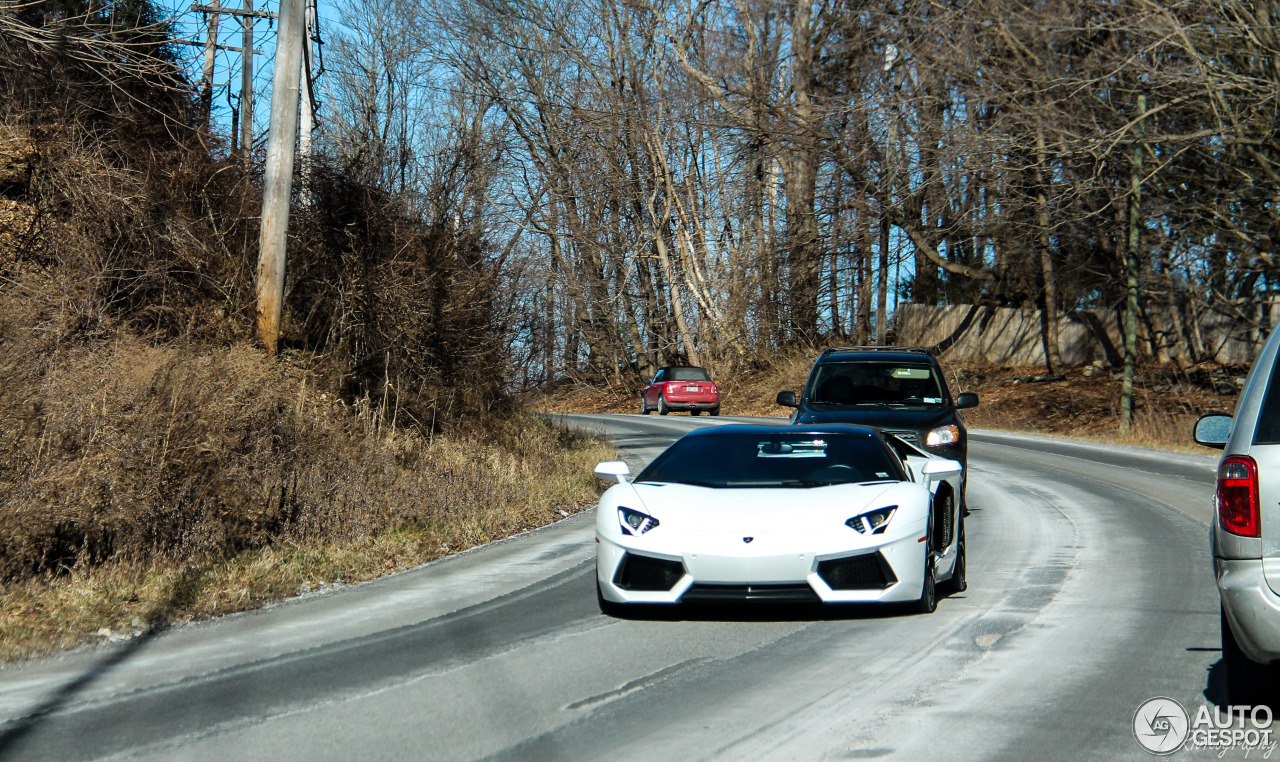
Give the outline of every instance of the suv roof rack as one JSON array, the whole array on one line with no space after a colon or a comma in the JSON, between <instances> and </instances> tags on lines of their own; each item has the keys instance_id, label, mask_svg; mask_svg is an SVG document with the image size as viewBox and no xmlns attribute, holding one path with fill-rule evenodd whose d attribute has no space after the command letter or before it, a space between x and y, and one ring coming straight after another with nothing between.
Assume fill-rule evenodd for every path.
<instances>
[{"instance_id":1,"label":"suv roof rack","mask_svg":"<svg viewBox=\"0 0 1280 762\"><path fill-rule=\"evenodd\" d=\"M820 356L836 352L850 352L854 351L865 352L885 352L908 353L918 353L932 356L934 354L931 348L922 347L874 346L831 346L824 348Z\"/></svg>"}]
</instances>

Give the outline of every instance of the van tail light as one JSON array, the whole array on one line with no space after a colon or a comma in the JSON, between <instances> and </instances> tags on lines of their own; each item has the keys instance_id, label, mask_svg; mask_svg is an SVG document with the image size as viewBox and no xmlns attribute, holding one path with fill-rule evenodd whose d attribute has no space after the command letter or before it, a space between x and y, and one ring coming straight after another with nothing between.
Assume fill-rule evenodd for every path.
<instances>
[{"instance_id":1,"label":"van tail light","mask_svg":"<svg viewBox=\"0 0 1280 762\"><path fill-rule=\"evenodd\" d=\"M1222 461L1218 470L1216 502L1220 523L1225 530L1233 534L1246 537L1260 537L1260 510L1257 465L1253 458L1246 456L1230 456Z\"/></svg>"}]
</instances>

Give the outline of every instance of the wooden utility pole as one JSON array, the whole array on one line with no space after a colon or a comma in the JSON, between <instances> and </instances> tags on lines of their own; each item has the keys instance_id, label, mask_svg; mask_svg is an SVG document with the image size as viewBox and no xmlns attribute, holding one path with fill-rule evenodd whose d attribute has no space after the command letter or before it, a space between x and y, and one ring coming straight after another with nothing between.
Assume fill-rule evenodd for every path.
<instances>
[{"instance_id":1,"label":"wooden utility pole","mask_svg":"<svg viewBox=\"0 0 1280 762\"><path fill-rule=\"evenodd\" d=\"M299 126L298 149L302 184L307 199L306 203L310 203L309 195L312 147L312 134L314 130L314 102L312 61L314 57L314 36L317 20L317 12L315 0L306 0L303 49L300 78L301 94L301 121Z\"/></svg>"},{"instance_id":2,"label":"wooden utility pole","mask_svg":"<svg viewBox=\"0 0 1280 762\"><path fill-rule=\"evenodd\" d=\"M211 116L213 91L214 87L213 83L216 53L218 46L218 30L221 13L220 0L211 0L210 5L214 10L208 14L208 29L205 43L203 69L203 84L201 96L201 107L202 115L208 125Z\"/></svg>"},{"instance_id":3,"label":"wooden utility pole","mask_svg":"<svg viewBox=\"0 0 1280 762\"><path fill-rule=\"evenodd\" d=\"M1139 119L1135 128L1136 136L1132 157L1131 184L1128 213L1128 242L1125 255L1126 287L1126 305L1124 329L1124 363L1122 377L1120 420L1120 434L1128 434L1131 428L1133 403L1132 399L1135 364L1140 264L1138 253L1140 241L1141 213L1141 178L1144 150L1146 102L1146 94L1139 94L1137 100Z\"/></svg>"},{"instance_id":4,"label":"wooden utility pole","mask_svg":"<svg viewBox=\"0 0 1280 762\"><path fill-rule=\"evenodd\" d=\"M245 161L249 160L252 154L253 126L253 55L254 27L253 4L252 0L244 0L244 14L240 19L242 27L242 61L239 124L240 129L239 150Z\"/></svg>"},{"instance_id":5,"label":"wooden utility pole","mask_svg":"<svg viewBox=\"0 0 1280 762\"><path fill-rule=\"evenodd\" d=\"M278 349L284 285L288 225L298 123L299 98L304 29L304 0L281 0L277 41L273 73L271 112L264 177L263 204L260 233L260 253L257 274L257 332L259 340L269 354L274 355Z\"/></svg>"},{"instance_id":6,"label":"wooden utility pole","mask_svg":"<svg viewBox=\"0 0 1280 762\"><path fill-rule=\"evenodd\" d=\"M262 53L253 48L253 22L257 18L274 19L277 14L252 9L252 0L245 0L245 7L240 9L222 7L220 0L212 0L209 5L194 4L191 11L210 15L209 33L203 45L205 52L203 78L202 107L206 121L211 113L215 54L218 49L242 54L240 109L233 117L232 134L232 151L247 156L252 148L253 71L253 55ZM222 14L239 17L243 28L243 47L222 46L217 43L219 20ZM196 42L180 41L184 44L201 44ZM240 143L235 142L238 134Z\"/></svg>"}]
</instances>

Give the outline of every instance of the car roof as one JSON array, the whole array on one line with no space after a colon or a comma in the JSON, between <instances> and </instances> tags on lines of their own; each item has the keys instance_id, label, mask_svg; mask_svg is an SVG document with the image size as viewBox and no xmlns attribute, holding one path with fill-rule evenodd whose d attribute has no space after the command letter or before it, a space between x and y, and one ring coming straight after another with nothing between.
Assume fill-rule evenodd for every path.
<instances>
[{"instance_id":1,"label":"car roof","mask_svg":"<svg viewBox=\"0 0 1280 762\"><path fill-rule=\"evenodd\" d=\"M824 350L815 364L834 362L878 361L894 363L924 363L937 366L937 358L926 349L887 347L882 348L864 347L834 347Z\"/></svg>"},{"instance_id":2,"label":"car roof","mask_svg":"<svg viewBox=\"0 0 1280 762\"><path fill-rule=\"evenodd\" d=\"M778 426L751 424L733 424L707 427L695 430L685 435L687 437L708 437L723 433L752 434L750 435L793 434L829 435L833 434L875 436L880 432L876 427L845 423L825 423L822 424Z\"/></svg>"},{"instance_id":3,"label":"car roof","mask_svg":"<svg viewBox=\"0 0 1280 762\"><path fill-rule=\"evenodd\" d=\"M702 366L680 365L673 365L671 366L665 366L659 369L661 370L684 369L690 369L705 370Z\"/></svg>"}]
</instances>

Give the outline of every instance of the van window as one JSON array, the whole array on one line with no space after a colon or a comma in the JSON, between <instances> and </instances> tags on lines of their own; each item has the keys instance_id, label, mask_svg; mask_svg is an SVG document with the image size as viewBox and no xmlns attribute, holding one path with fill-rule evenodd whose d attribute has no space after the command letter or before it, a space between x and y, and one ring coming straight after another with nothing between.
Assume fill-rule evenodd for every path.
<instances>
[{"instance_id":1,"label":"van window","mask_svg":"<svg viewBox=\"0 0 1280 762\"><path fill-rule=\"evenodd\" d=\"M1278 355L1276 366L1272 368L1264 398L1256 425L1253 440L1253 445L1261 445L1280 444L1280 381L1277 377L1280 373L1280 355Z\"/></svg>"}]
</instances>

